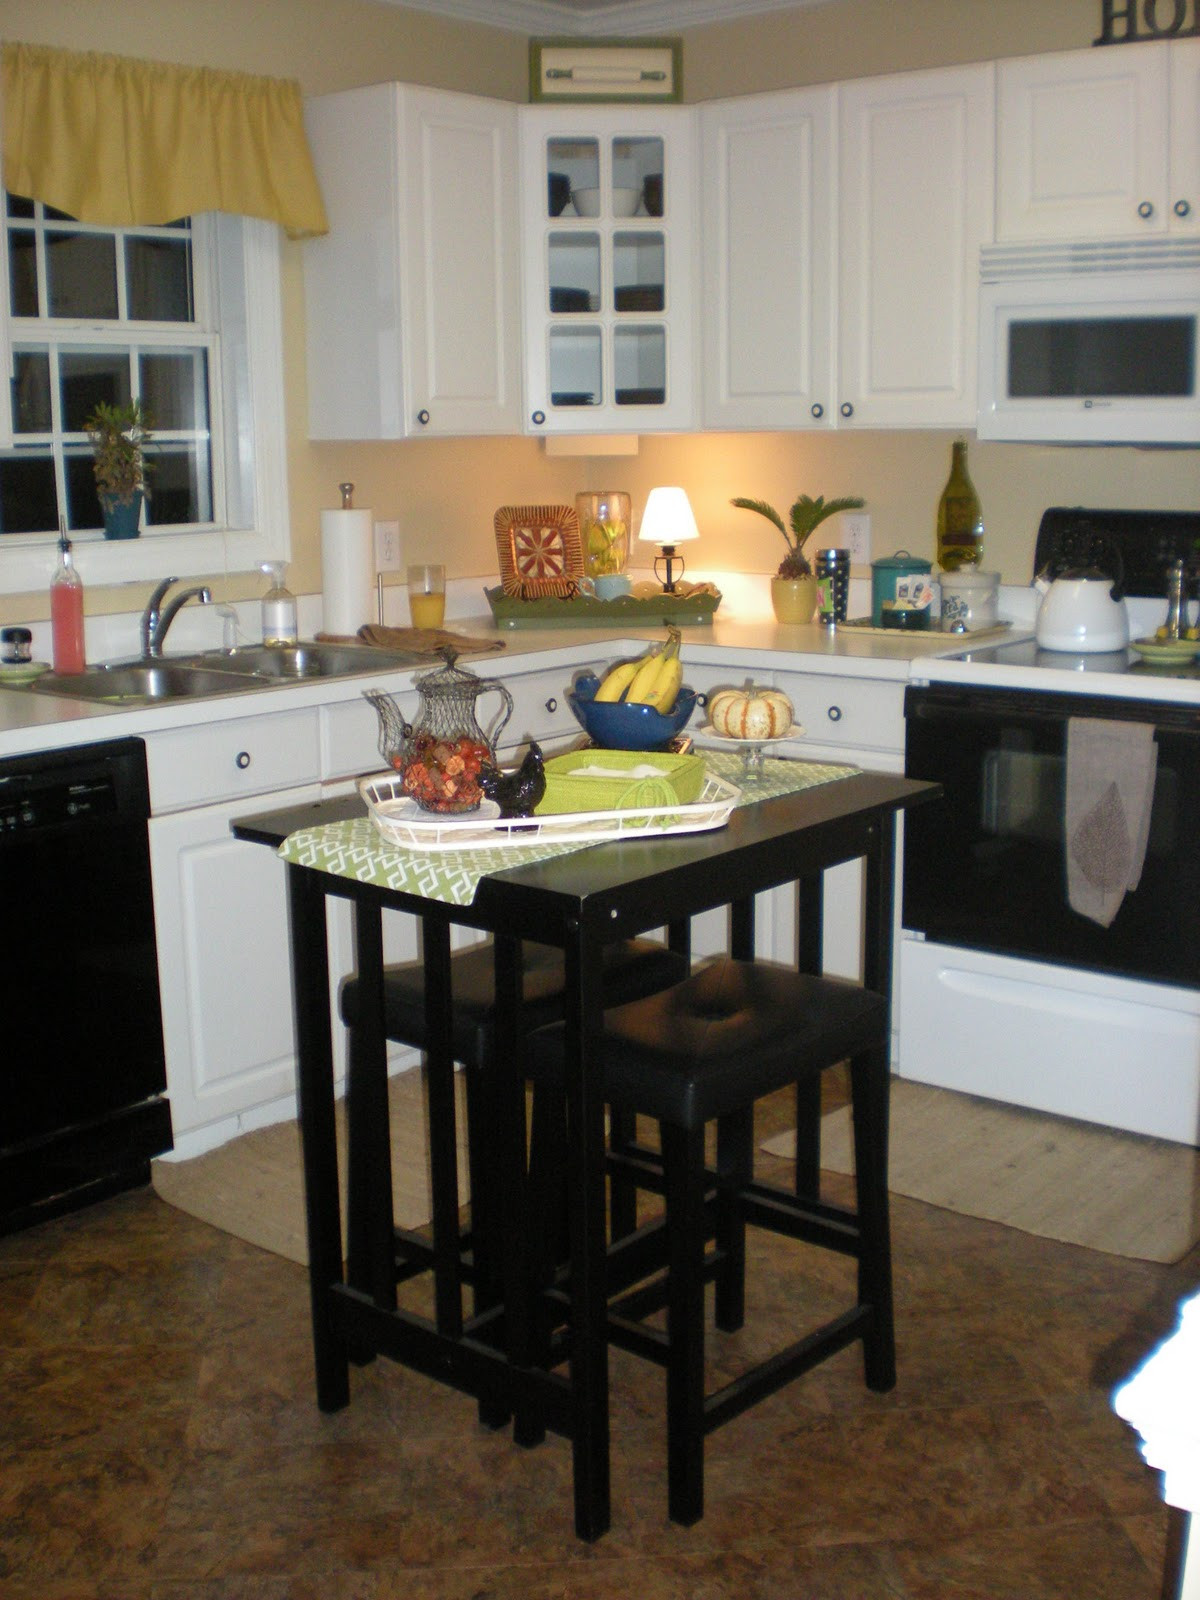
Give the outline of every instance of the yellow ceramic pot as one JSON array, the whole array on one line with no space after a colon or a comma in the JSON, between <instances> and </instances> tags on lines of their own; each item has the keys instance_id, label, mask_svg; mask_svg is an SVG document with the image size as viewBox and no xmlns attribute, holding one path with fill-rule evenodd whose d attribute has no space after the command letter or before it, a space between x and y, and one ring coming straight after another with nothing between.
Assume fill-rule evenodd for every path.
<instances>
[{"instance_id":1,"label":"yellow ceramic pot","mask_svg":"<svg viewBox=\"0 0 1200 1600\"><path fill-rule=\"evenodd\" d=\"M806 624L812 621L817 605L817 583L813 575L796 578L773 577L771 581L772 602L777 621L787 624L795 623Z\"/></svg>"}]
</instances>

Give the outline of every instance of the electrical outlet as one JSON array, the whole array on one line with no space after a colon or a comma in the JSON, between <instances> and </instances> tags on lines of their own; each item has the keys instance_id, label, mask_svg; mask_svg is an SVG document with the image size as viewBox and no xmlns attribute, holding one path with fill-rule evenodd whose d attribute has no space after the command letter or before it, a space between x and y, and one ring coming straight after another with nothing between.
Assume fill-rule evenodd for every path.
<instances>
[{"instance_id":1,"label":"electrical outlet","mask_svg":"<svg viewBox=\"0 0 1200 1600\"><path fill-rule=\"evenodd\" d=\"M400 550L400 525L398 520L377 520L374 524L375 560L377 572L398 571L401 565Z\"/></svg>"},{"instance_id":2,"label":"electrical outlet","mask_svg":"<svg viewBox=\"0 0 1200 1600\"><path fill-rule=\"evenodd\" d=\"M867 567L871 562L870 513L863 511L841 512L842 545L850 551L852 567Z\"/></svg>"}]
</instances>

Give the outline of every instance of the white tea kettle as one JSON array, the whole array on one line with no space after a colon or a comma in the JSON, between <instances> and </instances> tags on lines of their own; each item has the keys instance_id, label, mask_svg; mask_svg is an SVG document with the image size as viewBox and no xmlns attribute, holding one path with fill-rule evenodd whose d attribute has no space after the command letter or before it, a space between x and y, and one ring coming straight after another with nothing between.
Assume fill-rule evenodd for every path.
<instances>
[{"instance_id":1,"label":"white tea kettle","mask_svg":"<svg viewBox=\"0 0 1200 1600\"><path fill-rule=\"evenodd\" d=\"M1049 567L1035 578L1035 586L1043 596L1035 623L1036 642L1041 649L1077 653L1097 653L1123 650L1129 642L1128 616L1123 596L1123 566L1118 549L1113 548L1110 559L1102 565L1074 566L1054 574Z\"/></svg>"}]
</instances>

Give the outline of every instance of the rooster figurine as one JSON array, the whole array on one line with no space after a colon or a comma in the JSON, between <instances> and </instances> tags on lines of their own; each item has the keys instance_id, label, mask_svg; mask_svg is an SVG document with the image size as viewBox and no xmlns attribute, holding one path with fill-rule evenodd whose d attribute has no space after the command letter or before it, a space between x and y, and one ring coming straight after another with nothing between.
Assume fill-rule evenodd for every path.
<instances>
[{"instance_id":1,"label":"rooster figurine","mask_svg":"<svg viewBox=\"0 0 1200 1600\"><path fill-rule=\"evenodd\" d=\"M546 786L543 754L536 741L530 741L527 753L518 767L508 772L486 764L480 772L479 783L484 795L499 805L501 818L518 818L532 816L535 808L544 795Z\"/></svg>"}]
</instances>

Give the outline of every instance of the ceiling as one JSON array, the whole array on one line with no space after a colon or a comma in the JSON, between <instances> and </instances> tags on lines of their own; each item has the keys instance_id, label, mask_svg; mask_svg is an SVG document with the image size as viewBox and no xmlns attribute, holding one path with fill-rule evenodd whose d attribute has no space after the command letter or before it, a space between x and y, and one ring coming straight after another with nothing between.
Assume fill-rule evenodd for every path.
<instances>
[{"instance_id":1,"label":"ceiling","mask_svg":"<svg viewBox=\"0 0 1200 1600\"><path fill-rule=\"evenodd\" d=\"M409 8L533 35L597 37L635 37L669 33L701 24L733 20L739 17L835 3L835 0L389 0Z\"/></svg>"}]
</instances>

